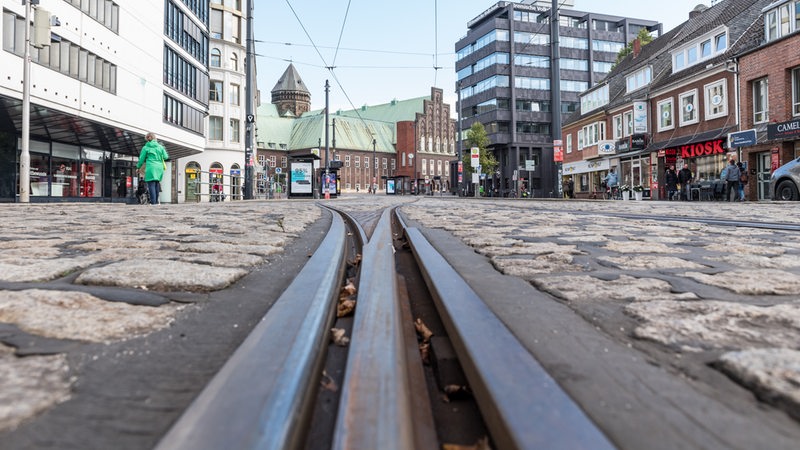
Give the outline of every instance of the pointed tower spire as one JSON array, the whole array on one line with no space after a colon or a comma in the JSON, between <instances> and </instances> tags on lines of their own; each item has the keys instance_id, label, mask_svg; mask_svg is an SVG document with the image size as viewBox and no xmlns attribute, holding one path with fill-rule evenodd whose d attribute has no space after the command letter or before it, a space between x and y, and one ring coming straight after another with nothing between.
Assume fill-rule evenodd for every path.
<instances>
[{"instance_id":1,"label":"pointed tower spire","mask_svg":"<svg viewBox=\"0 0 800 450\"><path fill-rule=\"evenodd\" d=\"M310 110L310 101L311 95L293 64L291 62L271 92L272 96L272 103L276 105L279 115L284 116L288 111L297 117Z\"/></svg>"}]
</instances>

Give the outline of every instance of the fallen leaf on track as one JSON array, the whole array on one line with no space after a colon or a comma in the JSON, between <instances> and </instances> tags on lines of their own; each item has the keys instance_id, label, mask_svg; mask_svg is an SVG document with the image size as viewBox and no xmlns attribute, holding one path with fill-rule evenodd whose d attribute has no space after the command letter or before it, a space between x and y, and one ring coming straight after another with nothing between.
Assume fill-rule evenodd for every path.
<instances>
[{"instance_id":1,"label":"fallen leaf on track","mask_svg":"<svg viewBox=\"0 0 800 450\"><path fill-rule=\"evenodd\" d=\"M331 340L335 345L343 347L347 346L350 340L345 334L346 333L345 329L339 328L331 328Z\"/></svg>"}]
</instances>

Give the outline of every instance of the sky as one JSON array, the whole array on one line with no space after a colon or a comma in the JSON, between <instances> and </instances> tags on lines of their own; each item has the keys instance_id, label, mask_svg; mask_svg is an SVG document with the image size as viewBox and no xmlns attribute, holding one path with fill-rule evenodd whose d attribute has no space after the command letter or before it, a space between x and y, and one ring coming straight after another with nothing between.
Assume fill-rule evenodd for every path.
<instances>
[{"instance_id":1,"label":"sky","mask_svg":"<svg viewBox=\"0 0 800 450\"><path fill-rule=\"evenodd\" d=\"M352 109L429 95L432 86L443 89L444 99L455 115L455 42L467 34L467 23L498 2L489 0L279 0L275 1L253 0L254 10L253 17L258 86L264 103L270 103L270 92L291 61L311 93L312 111L325 107L325 81L330 82L329 101L331 111ZM665 33L687 19L689 12L698 4L712 5L710 0L574 0L574 10L661 21Z\"/></svg>"}]
</instances>

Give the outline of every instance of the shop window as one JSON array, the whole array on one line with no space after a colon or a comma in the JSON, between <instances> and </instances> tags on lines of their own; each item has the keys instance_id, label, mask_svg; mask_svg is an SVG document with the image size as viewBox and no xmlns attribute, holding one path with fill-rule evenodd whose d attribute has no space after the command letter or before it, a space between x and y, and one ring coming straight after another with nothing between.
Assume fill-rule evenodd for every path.
<instances>
[{"instance_id":1,"label":"shop window","mask_svg":"<svg viewBox=\"0 0 800 450\"><path fill-rule=\"evenodd\" d=\"M657 103L658 119L658 127L659 131L669 130L674 128L673 109L673 102L672 98L668 98L670 99L663 100Z\"/></svg>"},{"instance_id":2,"label":"shop window","mask_svg":"<svg viewBox=\"0 0 800 450\"><path fill-rule=\"evenodd\" d=\"M727 115L727 109L726 80L721 80L705 86L705 117L707 120Z\"/></svg>"},{"instance_id":3,"label":"shop window","mask_svg":"<svg viewBox=\"0 0 800 450\"><path fill-rule=\"evenodd\" d=\"M768 78L762 78L752 82L753 108L753 123L762 123L769 120L768 103Z\"/></svg>"},{"instance_id":4,"label":"shop window","mask_svg":"<svg viewBox=\"0 0 800 450\"><path fill-rule=\"evenodd\" d=\"M693 124L698 122L697 103L698 100L697 95L696 89L679 95L680 114L679 118L681 127L682 126Z\"/></svg>"}]
</instances>

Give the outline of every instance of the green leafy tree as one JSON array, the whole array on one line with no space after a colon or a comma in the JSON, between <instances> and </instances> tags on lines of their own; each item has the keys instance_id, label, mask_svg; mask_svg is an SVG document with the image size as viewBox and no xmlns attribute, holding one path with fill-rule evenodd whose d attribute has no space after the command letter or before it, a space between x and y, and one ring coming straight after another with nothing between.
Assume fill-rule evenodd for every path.
<instances>
[{"instance_id":1,"label":"green leafy tree","mask_svg":"<svg viewBox=\"0 0 800 450\"><path fill-rule=\"evenodd\" d=\"M475 122L467 132L466 139L467 148L463 151L462 159L465 177L470 177L474 170L471 166L471 147L478 147L480 150L480 159L481 173L488 174L493 174L498 164L493 153L487 150L487 148L490 142L483 124L479 122Z\"/></svg>"},{"instance_id":2,"label":"green leafy tree","mask_svg":"<svg viewBox=\"0 0 800 450\"><path fill-rule=\"evenodd\" d=\"M639 32L636 39L640 40L642 46L646 45L652 42L653 38L650 33L646 28L642 28ZM613 66L615 66L627 56L633 52L633 41L631 41L619 52L616 61Z\"/></svg>"}]
</instances>

